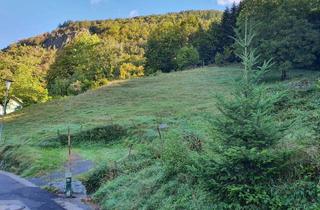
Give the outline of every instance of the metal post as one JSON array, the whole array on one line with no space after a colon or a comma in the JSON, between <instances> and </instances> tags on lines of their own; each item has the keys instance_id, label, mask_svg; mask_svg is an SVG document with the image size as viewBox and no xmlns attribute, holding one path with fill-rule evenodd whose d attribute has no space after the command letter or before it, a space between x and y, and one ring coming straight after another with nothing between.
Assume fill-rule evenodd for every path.
<instances>
[{"instance_id":1,"label":"metal post","mask_svg":"<svg viewBox=\"0 0 320 210\"><path fill-rule=\"evenodd\" d=\"M3 115L5 116L7 112L7 102L9 93L9 89L6 89L5 100L4 99L4 103L3 107L4 105L4 110Z\"/></svg>"},{"instance_id":2,"label":"metal post","mask_svg":"<svg viewBox=\"0 0 320 210\"><path fill-rule=\"evenodd\" d=\"M71 156L71 140L70 127L68 127L68 154L69 168L70 170Z\"/></svg>"},{"instance_id":3,"label":"metal post","mask_svg":"<svg viewBox=\"0 0 320 210\"><path fill-rule=\"evenodd\" d=\"M0 130L0 143L2 143L2 133L4 125L4 114L2 114L1 117Z\"/></svg>"},{"instance_id":4,"label":"metal post","mask_svg":"<svg viewBox=\"0 0 320 210\"><path fill-rule=\"evenodd\" d=\"M160 126L157 126L157 129L160 139L162 139L161 130L160 131Z\"/></svg>"},{"instance_id":5,"label":"metal post","mask_svg":"<svg viewBox=\"0 0 320 210\"><path fill-rule=\"evenodd\" d=\"M70 127L68 127L68 170L67 170L65 178L66 178L66 192L65 190L66 197L71 198L72 196L72 179L71 162L71 140Z\"/></svg>"}]
</instances>

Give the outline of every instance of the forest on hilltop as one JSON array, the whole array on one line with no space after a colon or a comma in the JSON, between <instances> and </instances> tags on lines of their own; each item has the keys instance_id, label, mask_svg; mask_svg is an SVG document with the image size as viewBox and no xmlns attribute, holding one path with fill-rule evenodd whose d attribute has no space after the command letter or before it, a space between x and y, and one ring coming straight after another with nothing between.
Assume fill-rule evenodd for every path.
<instances>
[{"instance_id":1,"label":"forest on hilltop","mask_svg":"<svg viewBox=\"0 0 320 210\"><path fill-rule=\"evenodd\" d=\"M76 94L80 93L90 88L94 88L106 84L109 80L139 77L145 75L146 58L145 53L150 34L159 29L167 26L184 28L184 37L199 29L207 30L213 22L220 22L222 12L216 11L186 11L179 13L172 13L165 15L156 15L126 19L87 21L67 21L59 26L57 29L49 33L26 39L11 45L0 52L0 60L1 78L9 78L16 81L15 85L12 90L12 94L20 98L27 104L47 101L52 96L60 96Z\"/></svg>"}]
</instances>

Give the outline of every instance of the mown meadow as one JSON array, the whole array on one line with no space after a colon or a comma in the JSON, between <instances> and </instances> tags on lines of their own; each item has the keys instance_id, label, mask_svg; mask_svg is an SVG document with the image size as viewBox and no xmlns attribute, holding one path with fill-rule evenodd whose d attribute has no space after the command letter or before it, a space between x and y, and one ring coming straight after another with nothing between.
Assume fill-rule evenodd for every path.
<instances>
[{"instance_id":1,"label":"mown meadow","mask_svg":"<svg viewBox=\"0 0 320 210\"><path fill-rule=\"evenodd\" d=\"M6 117L4 140L9 144L24 144L23 150L28 150L24 154L32 159L43 159L48 154L55 155L55 161L62 163L65 158L65 148L53 149L45 145L59 135L57 133L66 134L69 126L72 134L78 133L82 130L89 130L97 127L118 124L128 129L128 136L124 136L122 141L111 143L115 144L123 144L122 146L112 145L113 150L125 157L126 153L125 139L146 138L154 139L159 137L157 127L161 124L168 124L169 129L175 129L180 123L188 124L192 118L204 117L208 114L216 113L213 96L220 91L227 92L230 79L239 72L239 67L223 68L212 67L168 74L161 74L147 78L122 81L118 81L96 90L87 92L78 96L67 97L44 104L40 104L29 107ZM101 160L101 154L108 153L109 147L98 145L86 145L79 145L75 150L86 157L97 161ZM44 170L59 165L52 161L52 166L45 164L45 160L36 165ZM35 157L34 153L34 147L40 151ZM110 158L108 154L104 154L105 158ZM36 174L43 171L39 170Z\"/></svg>"}]
</instances>

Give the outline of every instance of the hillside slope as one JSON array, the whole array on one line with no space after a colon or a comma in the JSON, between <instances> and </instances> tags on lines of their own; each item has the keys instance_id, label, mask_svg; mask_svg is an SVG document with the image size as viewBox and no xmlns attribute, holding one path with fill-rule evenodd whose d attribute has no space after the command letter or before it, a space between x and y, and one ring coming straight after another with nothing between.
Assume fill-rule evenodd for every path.
<instances>
[{"instance_id":1,"label":"hillside slope","mask_svg":"<svg viewBox=\"0 0 320 210\"><path fill-rule=\"evenodd\" d=\"M176 118L187 113L194 114L203 110L210 112L214 110L214 101L213 97L216 93L225 91L227 85L231 82L230 79L238 69L234 68L229 69L223 68L205 68L188 71L180 72L169 74L162 74L145 78L121 81L116 81L104 87L77 96L73 96L43 104L35 105L26 108L7 117L6 122L6 136L10 141L19 142L29 142L34 143L39 141L56 135L58 129L65 130L69 124L72 130L77 130L82 126L86 129L110 123L111 120L118 123L130 124L130 119L137 122L146 120L150 122L156 122L157 119Z\"/></svg>"},{"instance_id":2,"label":"hillside slope","mask_svg":"<svg viewBox=\"0 0 320 210\"><path fill-rule=\"evenodd\" d=\"M105 209L214 209L214 197L203 188L203 183L196 183L188 179L186 174L167 176L162 160L162 155L169 155L162 150L184 158L175 160L176 168L186 163L190 157L197 158L197 152L187 149L188 154L183 150L184 146L178 145L173 142L183 142L187 145L193 141L200 142L205 151L214 148L219 148L219 143L215 139L215 134L212 123L218 113L215 106L217 94L229 95L232 82L240 72L239 67L209 67L205 68L167 74L162 74L145 78L114 82L104 87L75 96L53 101L43 104L34 105L6 117L4 139L7 144L0 147L0 155L4 162L3 168L27 176L32 176L44 174L63 166L66 160L67 149L63 146L47 146L42 143L57 139L57 134L65 134L70 125L72 135L88 130L109 125L120 125L128 132L119 139L105 143L88 143L85 138L83 143L74 145L73 151L84 158L92 160L97 164L97 168L92 175L84 179L89 191L94 193L94 199ZM316 136L310 123L318 119L316 107L320 93L315 87L316 80L320 75L312 71L304 71L303 76L300 70L290 72L291 79L283 82L278 81L279 72L274 72L266 77L266 85L275 90L286 90L288 94L284 101L278 106L277 120L285 122L295 122L287 132L286 137L278 147L299 148L299 159L291 160L298 165L306 160L314 162L319 160L317 155L312 155L315 147L309 144ZM303 195L296 195L291 191L297 188L292 188L285 182L273 188L278 193L284 193L281 198L296 199L303 199L313 182L305 182L301 189ZM212 149L210 155L219 160L219 155ZM304 200L302 205L311 204L315 201ZM161 132L161 139L158 132L159 125L165 128ZM285 202L280 205L286 206Z\"/></svg>"},{"instance_id":3,"label":"hillside slope","mask_svg":"<svg viewBox=\"0 0 320 210\"><path fill-rule=\"evenodd\" d=\"M124 81L116 81L104 87L75 96L68 97L43 104L36 104L7 116L5 122L5 126L3 138L5 142L18 148L13 147L11 152L0 155L7 156L8 162L7 170L26 175L39 175L63 166L66 153L65 149L41 147L42 143L57 137L58 133L65 134L70 126L72 135L83 130L89 130L93 128L113 124L119 124L127 128L129 132L127 139L139 142L144 140L158 138L157 126L162 123L169 124L174 130L176 126L187 123L192 119L201 122L203 118L215 112L213 96L218 92L225 92L233 76L239 70L235 68L204 68L180 72ZM119 143L112 146L89 145L85 144L74 148L82 155L97 162L124 158L129 148L123 140ZM201 126L205 135L207 128L206 122ZM18 156L12 159L12 155ZM29 162L33 163L31 168Z\"/></svg>"}]
</instances>

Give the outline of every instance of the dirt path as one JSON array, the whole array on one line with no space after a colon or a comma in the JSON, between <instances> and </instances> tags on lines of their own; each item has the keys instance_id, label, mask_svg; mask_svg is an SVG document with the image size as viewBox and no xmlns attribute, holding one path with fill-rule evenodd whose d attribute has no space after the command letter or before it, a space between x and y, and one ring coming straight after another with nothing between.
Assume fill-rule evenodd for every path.
<instances>
[{"instance_id":1,"label":"dirt path","mask_svg":"<svg viewBox=\"0 0 320 210\"><path fill-rule=\"evenodd\" d=\"M69 163L66 163L62 169L52 172L51 173L44 176L32 178L28 180L30 181L38 186L45 187L43 186L48 186L55 187L61 190L61 192L64 192L64 187L65 173L69 167ZM94 166L94 163L91 161L82 159L79 155L75 154L71 156L71 162L70 166L73 177L75 177L86 173L91 170ZM74 183L74 192L78 194L86 194L85 189L82 189L83 186L81 186L78 180L74 178L73 185ZM62 184L64 186L59 186Z\"/></svg>"},{"instance_id":2,"label":"dirt path","mask_svg":"<svg viewBox=\"0 0 320 210\"><path fill-rule=\"evenodd\" d=\"M94 163L91 161L82 159L78 154L73 154L71 158L71 164L66 163L62 169L52 172L44 176L32 178L28 180L39 187L48 187L57 190L59 194L63 195L65 191L65 173L70 166L73 177L72 186L73 193L76 198L68 199L68 202L73 203L79 206L83 209L92 209L92 207L84 204L82 202L83 199L86 199L86 191L85 187L76 177L80 175L84 174L91 170L94 166Z\"/></svg>"}]
</instances>

